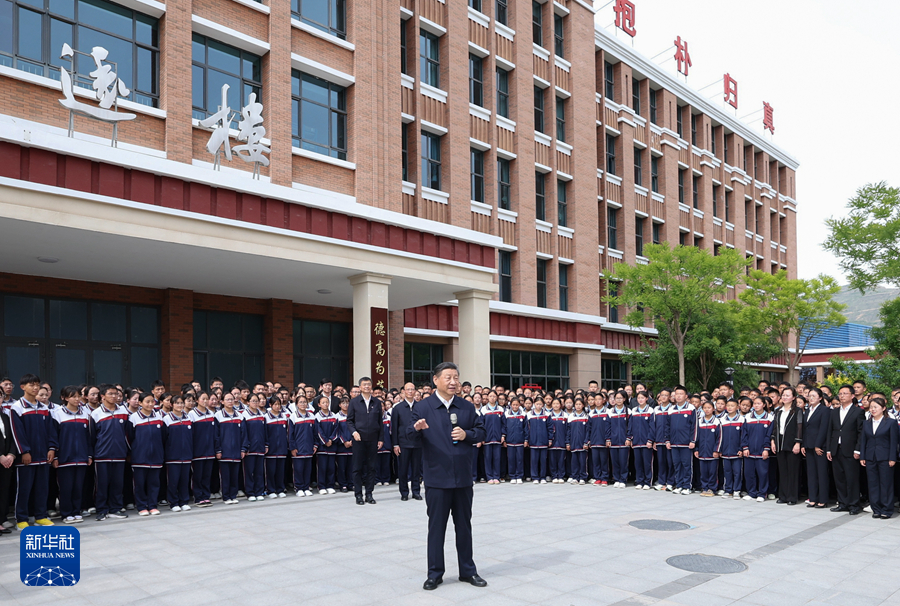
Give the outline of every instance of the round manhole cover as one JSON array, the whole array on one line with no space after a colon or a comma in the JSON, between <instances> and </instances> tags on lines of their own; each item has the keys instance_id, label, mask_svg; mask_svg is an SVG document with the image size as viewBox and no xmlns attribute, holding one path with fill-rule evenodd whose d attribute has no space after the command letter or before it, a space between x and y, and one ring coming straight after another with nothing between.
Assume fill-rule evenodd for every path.
<instances>
[{"instance_id":1,"label":"round manhole cover","mask_svg":"<svg viewBox=\"0 0 900 606\"><path fill-rule=\"evenodd\" d=\"M747 569L747 565L738 560L729 558L699 554L685 554L671 557L667 559L667 564L686 571L698 573L727 574L743 572Z\"/></svg>"},{"instance_id":2,"label":"round manhole cover","mask_svg":"<svg viewBox=\"0 0 900 606\"><path fill-rule=\"evenodd\" d=\"M688 524L676 521L653 519L642 519L629 522L629 525L642 530L671 531L676 531L687 530L692 527Z\"/></svg>"}]
</instances>

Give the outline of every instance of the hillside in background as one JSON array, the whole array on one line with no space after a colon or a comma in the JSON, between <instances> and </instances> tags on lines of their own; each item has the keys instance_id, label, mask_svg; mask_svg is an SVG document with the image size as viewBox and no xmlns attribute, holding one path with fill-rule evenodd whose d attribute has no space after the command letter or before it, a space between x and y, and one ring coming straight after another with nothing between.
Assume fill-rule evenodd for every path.
<instances>
[{"instance_id":1,"label":"hillside in background","mask_svg":"<svg viewBox=\"0 0 900 606\"><path fill-rule=\"evenodd\" d=\"M848 306L843 313L847 318L848 322L874 326L879 324L878 310L883 303L900 295L900 289L894 288L878 288L863 295L845 285L833 299Z\"/></svg>"}]
</instances>

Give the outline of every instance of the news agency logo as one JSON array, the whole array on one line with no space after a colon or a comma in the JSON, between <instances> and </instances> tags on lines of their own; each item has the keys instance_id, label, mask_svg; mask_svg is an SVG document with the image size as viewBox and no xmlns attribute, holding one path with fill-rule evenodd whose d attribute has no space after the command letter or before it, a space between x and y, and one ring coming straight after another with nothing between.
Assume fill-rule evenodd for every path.
<instances>
[{"instance_id":1,"label":"news agency logo","mask_svg":"<svg viewBox=\"0 0 900 606\"><path fill-rule=\"evenodd\" d=\"M26 586L71 586L77 584L80 579L80 535L77 529L69 527L46 527L32 526L21 531L20 542L20 578Z\"/></svg>"}]
</instances>

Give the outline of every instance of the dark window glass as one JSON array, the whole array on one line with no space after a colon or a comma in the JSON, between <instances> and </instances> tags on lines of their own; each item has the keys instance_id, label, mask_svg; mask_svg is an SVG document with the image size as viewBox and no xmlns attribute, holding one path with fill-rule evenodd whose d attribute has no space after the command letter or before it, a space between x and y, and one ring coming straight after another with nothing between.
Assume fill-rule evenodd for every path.
<instances>
[{"instance_id":1,"label":"dark window glass","mask_svg":"<svg viewBox=\"0 0 900 606\"><path fill-rule=\"evenodd\" d=\"M618 251L617 232L617 219L618 209L607 207L607 247Z\"/></svg>"},{"instance_id":2,"label":"dark window glass","mask_svg":"<svg viewBox=\"0 0 900 606\"><path fill-rule=\"evenodd\" d=\"M506 210L510 210L511 206L511 193L510 170L510 161L505 159L498 159L497 164L498 186L498 202L499 208Z\"/></svg>"},{"instance_id":3,"label":"dark window glass","mask_svg":"<svg viewBox=\"0 0 900 606\"><path fill-rule=\"evenodd\" d=\"M542 8L542 4L533 0L532 3L532 9L533 43L539 46L543 46Z\"/></svg>"},{"instance_id":4,"label":"dark window glass","mask_svg":"<svg viewBox=\"0 0 900 606\"><path fill-rule=\"evenodd\" d=\"M563 58L565 57L564 40L564 24L563 17L557 14L554 14L554 29L555 51L555 55Z\"/></svg>"},{"instance_id":5,"label":"dark window glass","mask_svg":"<svg viewBox=\"0 0 900 606\"><path fill-rule=\"evenodd\" d=\"M44 319L45 315L45 300L41 298L36 298L12 296L4 296L4 335L8 337L42 338L46 335L46 331Z\"/></svg>"},{"instance_id":6,"label":"dark window glass","mask_svg":"<svg viewBox=\"0 0 900 606\"><path fill-rule=\"evenodd\" d=\"M547 307L547 260L541 259L537 259L537 274L536 278L537 284L537 306L545 308Z\"/></svg>"},{"instance_id":7,"label":"dark window glass","mask_svg":"<svg viewBox=\"0 0 900 606\"><path fill-rule=\"evenodd\" d=\"M256 94L256 101L262 103L261 88L261 57L195 33L192 39L192 73L194 78L192 84L193 118L202 120L217 112L222 105L222 86L228 84L227 99L228 106L235 110L231 128L236 128L240 108L247 104L251 93Z\"/></svg>"},{"instance_id":8,"label":"dark window glass","mask_svg":"<svg viewBox=\"0 0 900 606\"><path fill-rule=\"evenodd\" d=\"M91 336L93 340L112 341L126 341L126 318L127 310L126 306L122 304L106 303L90 303L92 318L103 320L92 322Z\"/></svg>"},{"instance_id":9,"label":"dark window glass","mask_svg":"<svg viewBox=\"0 0 900 606\"><path fill-rule=\"evenodd\" d=\"M292 0L291 4L292 16L313 27L342 39L346 39L346 23L345 0Z\"/></svg>"},{"instance_id":10,"label":"dark window glass","mask_svg":"<svg viewBox=\"0 0 900 606\"><path fill-rule=\"evenodd\" d=\"M661 243L660 224L654 222L652 225L652 243L657 244Z\"/></svg>"},{"instance_id":11,"label":"dark window glass","mask_svg":"<svg viewBox=\"0 0 900 606\"><path fill-rule=\"evenodd\" d=\"M432 370L438 364L444 361L443 353L444 345L421 343L411 343L407 342L404 347L404 381L414 383L418 388L425 385L432 386Z\"/></svg>"},{"instance_id":12,"label":"dark window glass","mask_svg":"<svg viewBox=\"0 0 900 606\"><path fill-rule=\"evenodd\" d=\"M495 7L495 17L498 23L504 25L508 25L508 0L496 0Z\"/></svg>"},{"instance_id":13,"label":"dark window glass","mask_svg":"<svg viewBox=\"0 0 900 606\"><path fill-rule=\"evenodd\" d=\"M627 381L627 364L618 360L601 360L601 387L610 390L618 390L623 388Z\"/></svg>"},{"instance_id":14,"label":"dark window glass","mask_svg":"<svg viewBox=\"0 0 900 606\"><path fill-rule=\"evenodd\" d=\"M679 235L679 244L682 246L687 246L688 244L688 234L685 232L680 232Z\"/></svg>"},{"instance_id":15,"label":"dark window glass","mask_svg":"<svg viewBox=\"0 0 900 606\"><path fill-rule=\"evenodd\" d=\"M82 301L50 300L50 328L49 335L51 339L74 340L88 340L88 304ZM156 310L148 308L152 315L152 338L151 342L156 342L157 338L155 322ZM133 320L132 326L136 326Z\"/></svg>"},{"instance_id":16,"label":"dark window glass","mask_svg":"<svg viewBox=\"0 0 900 606\"><path fill-rule=\"evenodd\" d=\"M407 52L407 22L401 19L400 32L401 67L401 74L408 74L408 68L407 63L408 59Z\"/></svg>"},{"instance_id":17,"label":"dark window glass","mask_svg":"<svg viewBox=\"0 0 900 606\"><path fill-rule=\"evenodd\" d=\"M439 43L438 37L431 33L424 30L420 30L420 80L424 83L439 88L440 86L440 66Z\"/></svg>"},{"instance_id":18,"label":"dark window glass","mask_svg":"<svg viewBox=\"0 0 900 606\"><path fill-rule=\"evenodd\" d=\"M504 302L512 302L511 283L511 259L512 253L508 251L499 251L500 264L499 279L500 284L499 299Z\"/></svg>"},{"instance_id":19,"label":"dark window glass","mask_svg":"<svg viewBox=\"0 0 900 606\"><path fill-rule=\"evenodd\" d=\"M424 131L421 138L422 180L423 186L438 190L441 190L441 140L439 136Z\"/></svg>"},{"instance_id":20,"label":"dark window glass","mask_svg":"<svg viewBox=\"0 0 900 606\"><path fill-rule=\"evenodd\" d=\"M130 311L131 320L130 327L131 341L137 343L150 343L155 344L159 342L158 314L157 309L148 307L137 307L131 306Z\"/></svg>"},{"instance_id":21,"label":"dark window glass","mask_svg":"<svg viewBox=\"0 0 900 606\"><path fill-rule=\"evenodd\" d=\"M611 304L609 306L608 321L612 323L619 323L619 307ZM615 282L608 285L608 292L609 296L614 297L618 297L618 286Z\"/></svg>"},{"instance_id":22,"label":"dark window glass","mask_svg":"<svg viewBox=\"0 0 900 606\"><path fill-rule=\"evenodd\" d=\"M401 128L402 146L402 179L408 182L408 129L409 131L408 124L403 123Z\"/></svg>"},{"instance_id":23,"label":"dark window glass","mask_svg":"<svg viewBox=\"0 0 900 606\"><path fill-rule=\"evenodd\" d=\"M681 107L676 107L677 134L681 138L683 138L683 129L682 116L683 112Z\"/></svg>"},{"instance_id":24,"label":"dark window glass","mask_svg":"<svg viewBox=\"0 0 900 606\"><path fill-rule=\"evenodd\" d=\"M607 133L606 138L607 149L606 152L606 169L608 174L616 175L616 151L615 147L616 143L616 137Z\"/></svg>"},{"instance_id":25,"label":"dark window glass","mask_svg":"<svg viewBox=\"0 0 900 606\"><path fill-rule=\"evenodd\" d=\"M568 274L569 266L564 264L559 264L559 309L562 311L568 311Z\"/></svg>"},{"instance_id":26,"label":"dark window glass","mask_svg":"<svg viewBox=\"0 0 900 606\"><path fill-rule=\"evenodd\" d=\"M643 186L642 172L643 166L643 150L635 147L634 152L634 179L635 185Z\"/></svg>"},{"instance_id":27,"label":"dark window glass","mask_svg":"<svg viewBox=\"0 0 900 606\"><path fill-rule=\"evenodd\" d=\"M636 255L643 256L644 236L644 225L645 219L641 217L636 217L635 228L635 237Z\"/></svg>"},{"instance_id":28,"label":"dark window glass","mask_svg":"<svg viewBox=\"0 0 900 606\"><path fill-rule=\"evenodd\" d=\"M633 78L632 83L632 97L633 109L636 114L641 115L641 98L640 81Z\"/></svg>"},{"instance_id":29,"label":"dark window glass","mask_svg":"<svg viewBox=\"0 0 900 606\"><path fill-rule=\"evenodd\" d=\"M696 115L691 114L691 141L692 145L697 145L697 124Z\"/></svg>"},{"instance_id":30,"label":"dark window glass","mask_svg":"<svg viewBox=\"0 0 900 606\"><path fill-rule=\"evenodd\" d=\"M476 149L470 149L470 163L471 185L471 200L478 202L484 203L485 199L484 190L484 152Z\"/></svg>"},{"instance_id":31,"label":"dark window glass","mask_svg":"<svg viewBox=\"0 0 900 606\"><path fill-rule=\"evenodd\" d=\"M477 11L482 12L482 0L468 0L468 6L476 10Z\"/></svg>"},{"instance_id":32,"label":"dark window glass","mask_svg":"<svg viewBox=\"0 0 900 606\"><path fill-rule=\"evenodd\" d=\"M729 223L733 222L732 211L732 192L726 191L725 194L725 215L724 220Z\"/></svg>"},{"instance_id":33,"label":"dark window glass","mask_svg":"<svg viewBox=\"0 0 900 606\"><path fill-rule=\"evenodd\" d=\"M559 141L566 142L566 132L565 99L556 96L556 137Z\"/></svg>"},{"instance_id":34,"label":"dark window glass","mask_svg":"<svg viewBox=\"0 0 900 606\"><path fill-rule=\"evenodd\" d=\"M569 356L565 355L501 350L491 350L491 382L495 385L500 385L512 390L527 384L536 385L543 389L552 391L558 389L564 390L569 388Z\"/></svg>"},{"instance_id":35,"label":"dark window glass","mask_svg":"<svg viewBox=\"0 0 900 606\"><path fill-rule=\"evenodd\" d=\"M567 227L567 183L561 180L557 180L557 192L558 214L558 226Z\"/></svg>"},{"instance_id":36,"label":"dark window glass","mask_svg":"<svg viewBox=\"0 0 900 606\"><path fill-rule=\"evenodd\" d=\"M685 202L684 188L685 170L683 169L679 169L678 174L678 197L679 203L684 204Z\"/></svg>"},{"instance_id":37,"label":"dark window glass","mask_svg":"<svg viewBox=\"0 0 900 606\"><path fill-rule=\"evenodd\" d=\"M537 86L534 86L534 113L535 131L542 133L544 133L544 90Z\"/></svg>"},{"instance_id":38,"label":"dark window glass","mask_svg":"<svg viewBox=\"0 0 900 606\"><path fill-rule=\"evenodd\" d=\"M347 111L344 87L292 69L292 86L293 136L293 146L343 160L347 160Z\"/></svg>"},{"instance_id":39,"label":"dark window glass","mask_svg":"<svg viewBox=\"0 0 900 606\"><path fill-rule=\"evenodd\" d=\"M204 325L203 332L207 337L206 343L198 343L195 338L195 364L202 363L205 367L194 367L194 378L204 377L204 385L209 377L221 376L226 387L233 385L235 381L242 379L251 384L263 379L264 342L263 333L263 317L258 315L194 310L194 327Z\"/></svg>"},{"instance_id":40,"label":"dark window glass","mask_svg":"<svg viewBox=\"0 0 900 606\"><path fill-rule=\"evenodd\" d=\"M509 75L507 71L498 67L496 71L497 103L497 112L499 116L509 118Z\"/></svg>"},{"instance_id":41,"label":"dark window glass","mask_svg":"<svg viewBox=\"0 0 900 606\"><path fill-rule=\"evenodd\" d=\"M294 383L303 382L317 386L322 378L330 378L334 385L341 384L349 387L350 337L350 325L345 323L303 320L295 319L293 323L294 370Z\"/></svg>"},{"instance_id":42,"label":"dark window glass","mask_svg":"<svg viewBox=\"0 0 900 606\"><path fill-rule=\"evenodd\" d=\"M713 184L712 193L712 199L713 217L719 217L719 186Z\"/></svg>"},{"instance_id":43,"label":"dark window glass","mask_svg":"<svg viewBox=\"0 0 900 606\"><path fill-rule=\"evenodd\" d=\"M659 192L658 179L658 158L651 155L651 188L652 192L657 193Z\"/></svg>"},{"instance_id":44,"label":"dark window glass","mask_svg":"<svg viewBox=\"0 0 900 606\"><path fill-rule=\"evenodd\" d=\"M699 177L694 176L692 179L692 198L693 208L699 209Z\"/></svg>"},{"instance_id":45,"label":"dark window glass","mask_svg":"<svg viewBox=\"0 0 900 606\"><path fill-rule=\"evenodd\" d=\"M536 196L535 200L536 212L536 219L544 222L546 214L545 210L546 206L545 201L545 185L546 177L544 173L536 172L535 175L535 182Z\"/></svg>"},{"instance_id":46,"label":"dark window glass","mask_svg":"<svg viewBox=\"0 0 900 606\"><path fill-rule=\"evenodd\" d=\"M649 97L650 105L650 121L654 124L658 124L657 119L657 91L654 89L650 89Z\"/></svg>"},{"instance_id":47,"label":"dark window glass","mask_svg":"<svg viewBox=\"0 0 900 606\"><path fill-rule=\"evenodd\" d=\"M484 105L484 97L483 93L484 87L482 66L483 62L482 58L470 53L469 56L469 99L470 103L480 106Z\"/></svg>"},{"instance_id":48,"label":"dark window glass","mask_svg":"<svg viewBox=\"0 0 900 606\"><path fill-rule=\"evenodd\" d=\"M605 78L605 97L614 102L614 76L613 65L607 61L604 66Z\"/></svg>"}]
</instances>

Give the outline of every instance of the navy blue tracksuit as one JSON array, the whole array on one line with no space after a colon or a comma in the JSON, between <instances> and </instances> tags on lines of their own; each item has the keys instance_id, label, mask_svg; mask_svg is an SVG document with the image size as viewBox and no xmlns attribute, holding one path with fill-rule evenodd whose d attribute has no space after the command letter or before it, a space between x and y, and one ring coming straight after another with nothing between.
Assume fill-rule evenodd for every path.
<instances>
[{"instance_id":1,"label":"navy blue tracksuit","mask_svg":"<svg viewBox=\"0 0 900 606\"><path fill-rule=\"evenodd\" d=\"M171 507L188 505L189 497L189 483L191 466L193 455L193 439L192 422L188 414L183 414L179 417L174 412L165 414L163 420L166 426L165 445L165 455L167 479L167 499Z\"/></svg>"},{"instance_id":2,"label":"navy blue tracksuit","mask_svg":"<svg viewBox=\"0 0 900 606\"><path fill-rule=\"evenodd\" d=\"M507 449L507 456L508 472L510 479L515 479L522 480L524 472L524 443L526 439L526 425L527 421L525 412L521 408L517 411L507 410L505 414L504 437Z\"/></svg>"}]
</instances>

